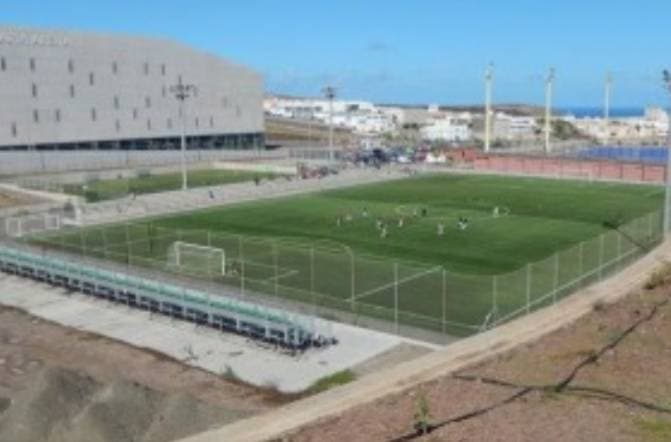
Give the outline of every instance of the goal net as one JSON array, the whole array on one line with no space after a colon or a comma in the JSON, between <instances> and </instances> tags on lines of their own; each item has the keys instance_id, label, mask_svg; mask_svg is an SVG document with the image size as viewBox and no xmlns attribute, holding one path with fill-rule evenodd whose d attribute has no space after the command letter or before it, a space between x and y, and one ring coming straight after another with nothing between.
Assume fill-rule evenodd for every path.
<instances>
[{"instance_id":1,"label":"goal net","mask_svg":"<svg viewBox=\"0 0 671 442\"><path fill-rule=\"evenodd\" d=\"M180 273L202 276L225 276L226 268L225 252L223 249L179 241L176 241L169 247L167 260L169 268Z\"/></svg>"},{"instance_id":2,"label":"goal net","mask_svg":"<svg viewBox=\"0 0 671 442\"><path fill-rule=\"evenodd\" d=\"M29 215L17 217L10 217L5 219L5 232L8 237L19 238L27 235L50 231L59 230L61 226L61 217L57 214L40 214L38 215Z\"/></svg>"}]
</instances>

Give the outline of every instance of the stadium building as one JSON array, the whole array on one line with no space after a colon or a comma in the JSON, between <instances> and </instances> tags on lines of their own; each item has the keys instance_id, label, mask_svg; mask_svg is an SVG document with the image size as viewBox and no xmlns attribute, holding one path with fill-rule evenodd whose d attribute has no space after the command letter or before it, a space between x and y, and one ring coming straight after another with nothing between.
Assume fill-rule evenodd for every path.
<instances>
[{"instance_id":1,"label":"stadium building","mask_svg":"<svg viewBox=\"0 0 671 442\"><path fill-rule=\"evenodd\" d=\"M171 86L181 82L197 86L197 93L185 101L184 124L190 149L253 149L264 145L263 90L262 78L256 72L218 57L194 50L172 41L124 36L0 26L0 151L25 150L114 150L179 149L182 124L178 101L171 92Z\"/></svg>"}]
</instances>

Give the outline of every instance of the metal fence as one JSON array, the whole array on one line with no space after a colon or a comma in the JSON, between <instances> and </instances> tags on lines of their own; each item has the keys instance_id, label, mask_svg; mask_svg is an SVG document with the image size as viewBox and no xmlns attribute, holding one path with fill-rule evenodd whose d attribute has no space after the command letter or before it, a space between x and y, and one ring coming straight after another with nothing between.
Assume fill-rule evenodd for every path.
<instances>
[{"instance_id":1,"label":"metal fence","mask_svg":"<svg viewBox=\"0 0 671 442\"><path fill-rule=\"evenodd\" d=\"M612 229L599 236L509 273L496 275L460 274L443 267L361 255L343 245L325 242L306 243L284 238L270 239L207 231L167 229L148 222L110 225L81 229L69 228L16 238L7 238L15 229L2 235L6 241L21 241L48 252L66 253L135 271L151 271L154 278L183 278L193 283L206 284L227 295L290 308L296 311L432 341L443 342L450 338L471 335L552 304L573 292L607 276L643 254L662 239L662 212L654 212ZM226 273L214 270L217 266L203 265L175 266L169 255L177 242L224 250ZM2 226L16 225L15 221L2 220Z\"/></svg>"}]
</instances>

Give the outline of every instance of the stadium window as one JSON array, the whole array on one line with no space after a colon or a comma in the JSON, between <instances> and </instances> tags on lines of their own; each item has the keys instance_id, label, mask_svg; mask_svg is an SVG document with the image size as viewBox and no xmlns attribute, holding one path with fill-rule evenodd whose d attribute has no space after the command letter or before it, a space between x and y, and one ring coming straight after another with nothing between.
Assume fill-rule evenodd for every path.
<instances>
[{"instance_id":1,"label":"stadium window","mask_svg":"<svg viewBox=\"0 0 671 442\"><path fill-rule=\"evenodd\" d=\"M173 119L169 118L167 120L167 127L168 129L172 129L173 127L172 120Z\"/></svg>"},{"instance_id":2,"label":"stadium window","mask_svg":"<svg viewBox=\"0 0 671 442\"><path fill-rule=\"evenodd\" d=\"M95 108L92 108L91 111L91 118L93 122L97 121L97 113Z\"/></svg>"},{"instance_id":3,"label":"stadium window","mask_svg":"<svg viewBox=\"0 0 671 442\"><path fill-rule=\"evenodd\" d=\"M116 61L115 60L112 64L112 72L115 76L118 72L118 65Z\"/></svg>"},{"instance_id":4,"label":"stadium window","mask_svg":"<svg viewBox=\"0 0 671 442\"><path fill-rule=\"evenodd\" d=\"M18 134L17 125L14 121L11 125L11 131L12 137L17 137Z\"/></svg>"},{"instance_id":5,"label":"stadium window","mask_svg":"<svg viewBox=\"0 0 671 442\"><path fill-rule=\"evenodd\" d=\"M116 132L120 132L121 128L120 120L118 118L115 122L115 128Z\"/></svg>"},{"instance_id":6,"label":"stadium window","mask_svg":"<svg viewBox=\"0 0 671 442\"><path fill-rule=\"evenodd\" d=\"M161 66L161 75L164 76L166 75L166 66L167 65L163 64Z\"/></svg>"},{"instance_id":7,"label":"stadium window","mask_svg":"<svg viewBox=\"0 0 671 442\"><path fill-rule=\"evenodd\" d=\"M147 122L147 130L151 131L152 127L151 119L148 119Z\"/></svg>"},{"instance_id":8,"label":"stadium window","mask_svg":"<svg viewBox=\"0 0 671 442\"><path fill-rule=\"evenodd\" d=\"M146 96L145 99L145 106L148 108L152 107L151 106L151 98L148 96Z\"/></svg>"},{"instance_id":9,"label":"stadium window","mask_svg":"<svg viewBox=\"0 0 671 442\"><path fill-rule=\"evenodd\" d=\"M31 72L34 72L36 68L35 58L30 58L29 63Z\"/></svg>"},{"instance_id":10,"label":"stadium window","mask_svg":"<svg viewBox=\"0 0 671 442\"><path fill-rule=\"evenodd\" d=\"M178 83L182 83L182 75L179 75L178 78Z\"/></svg>"},{"instance_id":11,"label":"stadium window","mask_svg":"<svg viewBox=\"0 0 671 442\"><path fill-rule=\"evenodd\" d=\"M3 58L0 58L0 70L2 71L6 71L6 61L5 57L1 57Z\"/></svg>"},{"instance_id":12,"label":"stadium window","mask_svg":"<svg viewBox=\"0 0 671 442\"><path fill-rule=\"evenodd\" d=\"M238 105L236 105L236 115L237 117L241 117L242 115L242 111L240 106Z\"/></svg>"},{"instance_id":13,"label":"stadium window","mask_svg":"<svg viewBox=\"0 0 671 442\"><path fill-rule=\"evenodd\" d=\"M182 107L179 107L178 114L178 115L181 119L183 115L183 111Z\"/></svg>"},{"instance_id":14,"label":"stadium window","mask_svg":"<svg viewBox=\"0 0 671 442\"><path fill-rule=\"evenodd\" d=\"M33 83L31 88L32 96L33 98L37 98L38 94L37 85L34 83Z\"/></svg>"},{"instance_id":15,"label":"stadium window","mask_svg":"<svg viewBox=\"0 0 671 442\"><path fill-rule=\"evenodd\" d=\"M74 73L74 62L71 58L69 61L68 59L68 70L70 74Z\"/></svg>"},{"instance_id":16,"label":"stadium window","mask_svg":"<svg viewBox=\"0 0 671 442\"><path fill-rule=\"evenodd\" d=\"M114 96L114 107L117 111L120 107L120 101L118 96Z\"/></svg>"},{"instance_id":17,"label":"stadium window","mask_svg":"<svg viewBox=\"0 0 671 442\"><path fill-rule=\"evenodd\" d=\"M61 113L60 109L56 109L54 114L54 118L57 123L59 123L61 120Z\"/></svg>"},{"instance_id":18,"label":"stadium window","mask_svg":"<svg viewBox=\"0 0 671 442\"><path fill-rule=\"evenodd\" d=\"M214 120L213 116L210 116L209 122L210 128L213 128L214 126Z\"/></svg>"},{"instance_id":19,"label":"stadium window","mask_svg":"<svg viewBox=\"0 0 671 442\"><path fill-rule=\"evenodd\" d=\"M148 75L149 73L149 65L146 61L144 64L143 71L144 69L144 75Z\"/></svg>"},{"instance_id":20,"label":"stadium window","mask_svg":"<svg viewBox=\"0 0 671 442\"><path fill-rule=\"evenodd\" d=\"M94 74L95 73L91 72L89 74L89 85L92 86L94 85Z\"/></svg>"},{"instance_id":21,"label":"stadium window","mask_svg":"<svg viewBox=\"0 0 671 442\"><path fill-rule=\"evenodd\" d=\"M162 97L165 98L166 98L167 92L166 86L162 86Z\"/></svg>"},{"instance_id":22,"label":"stadium window","mask_svg":"<svg viewBox=\"0 0 671 442\"><path fill-rule=\"evenodd\" d=\"M133 110L133 118L135 121L138 117L138 110L139 109L135 108Z\"/></svg>"},{"instance_id":23,"label":"stadium window","mask_svg":"<svg viewBox=\"0 0 671 442\"><path fill-rule=\"evenodd\" d=\"M199 119L197 116L195 119L195 127L198 128L199 126Z\"/></svg>"},{"instance_id":24,"label":"stadium window","mask_svg":"<svg viewBox=\"0 0 671 442\"><path fill-rule=\"evenodd\" d=\"M33 119L34 123L39 123L39 111L35 109L34 111L33 109Z\"/></svg>"},{"instance_id":25,"label":"stadium window","mask_svg":"<svg viewBox=\"0 0 671 442\"><path fill-rule=\"evenodd\" d=\"M70 97L73 98L75 97L75 87L72 83L69 88Z\"/></svg>"}]
</instances>

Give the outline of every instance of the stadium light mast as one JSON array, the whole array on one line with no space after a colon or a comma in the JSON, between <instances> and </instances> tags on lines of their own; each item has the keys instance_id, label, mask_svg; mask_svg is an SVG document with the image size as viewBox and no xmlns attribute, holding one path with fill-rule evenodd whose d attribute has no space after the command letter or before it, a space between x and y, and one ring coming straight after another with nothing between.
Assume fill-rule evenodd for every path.
<instances>
[{"instance_id":1,"label":"stadium light mast","mask_svg":"<svg viewBox=\"0 0 671 442\"><path fill-rule=\"evenodd\" d=\"M551 148L550 143L551 133L552 103L553 85L555 77L555 72L554 68L550 68L545 84L545 143L545 152L550 153Z\"/></svg>"},{"instance_id":2,"label":"stadium light mast","mask_svg":"<svg viewBox=\"0 0 671 442\"><path fill-rule=\"evenodd\" d=\"M491 146L492 112L492 89L494 72L493 71L493 65L491 62L487 67L485 73L485 137L484 150L487 154L490 150Z\"/></svg>"},{"instance_id":3,"label":"stadium light mast","mask_svg":"<svg viewBox=\"0 0 671 442\"><path fill-rule=\"evenodd\" d=\"M605 139L607 140L609 137L610 112L611 100L611 96L613 80L612 76L610 72L608 72L605 79L604 94L604 115Z\"/></svg>"},{"instance_id":4,"label":"stadium light mast","mask_svg":"<svg viewBox=\"0 0 671 442\"><path fill-rule=\"evenodd\" d=\"M667 130L667 149L666 153L667 157L666 180L664 214L664 236L667 237L671 226L671 212L670 214L671 206L671 109L668 113L669 117L668 120L669 122ZM669 93L669 97L671 98L671 72L665 69L663 72L664 89Z\"/></svg>"},{"instance_id":5,"label":"stadium light mast","mask_svg":"<svg viewBox=\"0 0 671 442\"><path fill-rule=\"evenodd\" d=\"M606 76L605 81L605 86L604 93L605 91L604 102L604 119L607 125L609 121L610 117L611 96L613 81L612 75L609 71Z\"/></svg>"},{"instance_id":6,"label":"stadium light mast","mask_svg":"<svg viewBox=\"0 0 671 442\"><path fill-rule=\"evenodd\" d=\"M332 162L334 158L333 146L334 142L333 113L334 115L333 103L336 96L336 91L335 87L329 86L325 86L322 91L325 97L329 102L329 155Z\"/></svg>"},{"instance_id":7,"label":"stadium light mast","mask_svg":"<svg viewBox=\"0 0 671 442\"><path fill-rule=\"evenodd\" d=\"M182 190L188 190L188 182L186 160L186 126L185 103L186 100L197 93L197 87L192 84L186 84L182 83L182 79L180 75L178 83L170 87L170 91L178 101L179 105L179 114L181 121L181 161L182 183Z\"/></svg>"}]
</instances>

